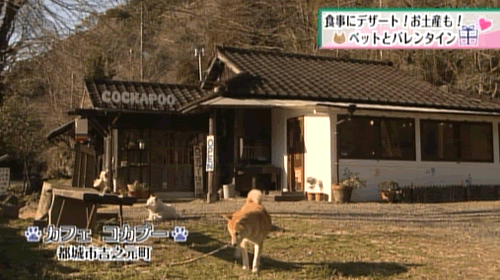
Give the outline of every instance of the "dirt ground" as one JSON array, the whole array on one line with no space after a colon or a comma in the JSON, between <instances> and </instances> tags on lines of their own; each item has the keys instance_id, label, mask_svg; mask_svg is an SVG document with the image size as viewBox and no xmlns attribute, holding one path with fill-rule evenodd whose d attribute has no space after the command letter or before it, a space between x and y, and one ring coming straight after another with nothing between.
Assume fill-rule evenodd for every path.
<instances>
[{"instance_id":1,"label":"dirt ground","mask_svg":"<svg viewBox=\"0 0 500 280\"><path fill-rule=\"evenodd\" d=\"M198 220L167 221L156 224L155 228L169 230L178 225L185 226L189 231L187 243L175 243L172 239L158 240L148 240L145 244L153 248L152 258L150 262L119 263L115 262L61 262L54 259L56 245L44 244L36 245L29 253L30 258L20 254L21 262L10 262L4 266L6 279L241 279L453 279L500 279L500 201L433 204L400 204L366 203L335 204L324 202L275 202L267 196L263 203L270 213L275 227L264 244L261 273L254 275L241 269L241 259L235 261L232 248L226 249L209 256L202 256L228 243L229 237L222 214L231 213L243 205L245 199L241 198L208 204L200 200L171 204L185 216L201 216ZM26 242L8 242L5 236L17 232L17 239L22 240L22 232L32 219L36 207L35 202L21 211L25 220L12 221L0 229L9 231L0 237L1 251L8 252L27 250ZM131 225L140 224L149 215L143 203L123 208L125 222ZM117 207L102 207L98 212L117 212ZM200 259L184 265L171 265L174 263L200 257Z\"/></svg>"}]
</instances>

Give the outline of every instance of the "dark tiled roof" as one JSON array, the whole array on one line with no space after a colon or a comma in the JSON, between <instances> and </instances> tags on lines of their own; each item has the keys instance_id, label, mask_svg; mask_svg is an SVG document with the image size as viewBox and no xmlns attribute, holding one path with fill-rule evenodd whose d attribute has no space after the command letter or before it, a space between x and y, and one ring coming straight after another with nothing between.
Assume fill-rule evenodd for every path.
<instances>
[{"instance_id":1,"label":"dark tiled roof","mask_svg":"<svg viewBox=\"0 0 500 280\"><path fill-rule=\"evenodd\" d=\"M372 104L454 109L459 110L494 111L500 111L500 105L462 94L450 94L438 89L438 87L410 75L386 62L344 59L339 58L267 51L243 49L228 47L216 47L216 57L241 73L234 78L240 81L227 84L224 95L235 97L244 97L286 99L294 99Z\"/></svg>"},{"instance_id":2,"label":"dark tiled roof","mask_svg":"<svg viewBox=\"0 0 500 280\"><path fill-rule=\"evenodd\" d=\"M85 84L91 100L94 107L101 108L105 108L152 111L169 112L178 112L183 107L207 96L207 92L203 90L198 86L170 84L166 84L139 82L104 80L87 80ZM120 93L126 92L131 93L138 93L137 98L139 98L144 94L148 95L153 93L157 97L161 95L167 97L171 96L175 97L175 102L171 109L168 105L161 107L157 100L147 104L143 100L137 104L126 103L104 102L102 94L106 91L112 92L117 91Z\"/></svg>"}]
</instances>

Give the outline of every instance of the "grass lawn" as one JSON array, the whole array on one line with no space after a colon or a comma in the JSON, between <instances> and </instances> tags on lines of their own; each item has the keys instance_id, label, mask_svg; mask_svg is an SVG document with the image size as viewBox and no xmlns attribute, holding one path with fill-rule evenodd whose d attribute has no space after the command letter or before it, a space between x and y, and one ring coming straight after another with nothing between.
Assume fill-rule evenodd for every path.
<instances>
[{"instance_id":1,"label":"grass lawn","mask_svg":"<svg viewBox=\"0 0 500 280\"><path fill-rule=\"evenodd\" d=\"M170 230L177 225L185 226L189 233L187 243L177 243L170 239L149 239L144 245L153 246L152 261L118 262L62 262L55 259L56 244L27 243L23 233L32 220L0 221L0 279L290 279L500 279L500 238L498 234L500 215L497 210L494 214L463 216L459 221L450 217L453 223L429 221L425 223L406 223L366 219L338 220L335 216L309 217L295 217L287 215L272 215L275 228L265 242L261 262L261 271L256 275L241 269L241 258L235 264L233 248L228 248L188 264L173 266L169 264L195 258L219 248L230 241L223 218L214 217L157 224L156 228Z\"/></svg>"}]
</instances>

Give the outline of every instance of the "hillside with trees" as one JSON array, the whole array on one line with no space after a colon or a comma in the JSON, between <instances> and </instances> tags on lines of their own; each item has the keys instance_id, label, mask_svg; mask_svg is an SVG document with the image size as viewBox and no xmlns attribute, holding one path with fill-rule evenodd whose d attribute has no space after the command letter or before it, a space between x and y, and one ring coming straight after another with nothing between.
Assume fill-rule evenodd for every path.
<instances>
[{"instance_id":1,"label":"hillside with trees","mask_svg":"<svg viewBox=\"0 0 500 280\"><path fill-rule=\"evenodd\" d=\"M263 48L294 52L377 60L391 60L401 69L439 86L444 86L450 90L458 90L490 98L498 98L500 78L500 50L401 50L388 51L366 50L317 50L317 10L322 7L342 6L403 7L493 7L498 5L497 0L435 1L400 0L374 1L273 0L265 1L243 0L130 0L103 13L91 13L67 36L61 38L52 33L54 39L44 43L45 51L26 60L13 62L3 74L2 96L3 100L2 116L7 115L10 97L24 105L19 108L28 120L17 128L27 132L31 126L42 127L33 138L40 139L50 130L72 118L66 114L69 109L81 106L83 99L83 81L85 77L170 83L198 84L197 61L194 56L194 46L205 45L203 63L205 70L215 45ZM48 175L70 175L62 162L69 162L68 145L59 145L35 153L48 162L49 170ZM7 145L15 137L5 132L0 139L0 154L14 149ZM30 144L34 149L39 146Z\"/></svg>"}]
</instances>

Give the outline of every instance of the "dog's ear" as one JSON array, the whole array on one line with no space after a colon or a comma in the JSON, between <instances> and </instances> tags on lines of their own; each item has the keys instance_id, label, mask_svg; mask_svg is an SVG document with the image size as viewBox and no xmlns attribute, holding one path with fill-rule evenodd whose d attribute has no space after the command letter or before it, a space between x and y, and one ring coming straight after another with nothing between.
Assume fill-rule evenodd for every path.
<instances>
[{"instance_id":1,"label":"dog's ear","mask_svg":"<svg viewBox=\"0 0 500 280\"><path fill-rule=\"evenodd\" d=\"M230 221L232 220L232 215L224 215L222 216L225 220Z\"/></svg>"}]
</instances>

